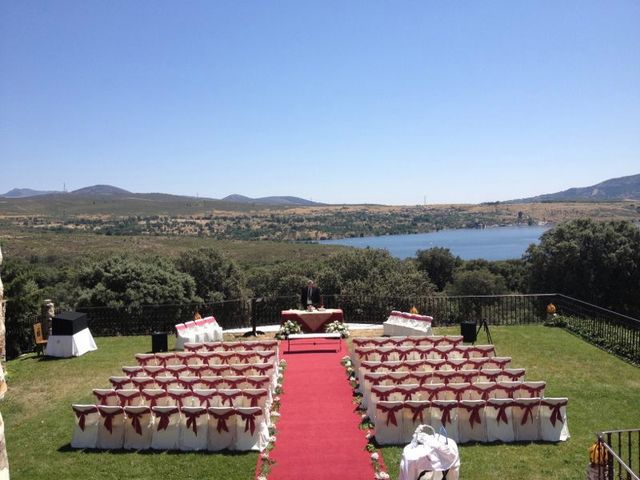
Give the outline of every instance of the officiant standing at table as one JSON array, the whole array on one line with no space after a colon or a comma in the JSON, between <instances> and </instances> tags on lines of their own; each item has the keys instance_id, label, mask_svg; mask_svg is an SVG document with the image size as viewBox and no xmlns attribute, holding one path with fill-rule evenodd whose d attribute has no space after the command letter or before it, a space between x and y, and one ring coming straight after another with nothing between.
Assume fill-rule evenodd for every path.
<instances>
[{"instance_id":1,"label":"officiant standing at table","mask_svg":"<svg viewBox=\"0 0 640 480\"><path fill-rule=\"evenodd\" d=\"M301 291L301 301L303 310L312 307L316 308L322 306L321 296L321 292L313 280L308 280L307 286L303 287Z\"/></svg>"}]
</instances>

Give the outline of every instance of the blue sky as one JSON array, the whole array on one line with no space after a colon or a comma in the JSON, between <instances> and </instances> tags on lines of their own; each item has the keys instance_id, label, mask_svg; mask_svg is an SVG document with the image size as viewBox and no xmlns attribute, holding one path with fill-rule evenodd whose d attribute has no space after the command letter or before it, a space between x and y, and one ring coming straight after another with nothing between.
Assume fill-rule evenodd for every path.
<instances>
[{"instance_id":1,"label":"blue sky","mask_svg":"<svg viewBox=\"0 0 640 480\"><path fill-rule=\"evenodd\" d=\"M510 199L592 184L608 178L640 173L640 1L457 1L184 1L0 1L0 193L17 186L44 189L73 189L99 183L111 184L137 192L161 192L219 197L238 192L249 196L294 195L325 202L407 204L428 203L470 203Z\"/></svg>"}]
</instances>

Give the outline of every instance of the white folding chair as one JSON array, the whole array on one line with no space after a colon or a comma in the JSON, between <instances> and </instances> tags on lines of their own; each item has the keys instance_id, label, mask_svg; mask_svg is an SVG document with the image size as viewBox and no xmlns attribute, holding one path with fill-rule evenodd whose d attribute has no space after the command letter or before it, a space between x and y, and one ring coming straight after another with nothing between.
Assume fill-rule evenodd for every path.
<instances>
[{"instance_id":1,"label":"white folding chair","mask_svg":"<svg viewBox=\"0 0 640 480\"><path fill-rule=\"evenodd\" d=\"M151 448L158 450L177 450L179 442L180 421L181 417L180 410L177 406L158 406L152 408L154 418Z\"/></svg>"},{"instance_id":2,"label":"white folding chair","mask_svg":"<svg viewBox=\"0 0 640 480\"><path fill-rule=\"evenodd\" d=\"M403 434L403 417L402 410L404 405L402 401L378 401L375 406L375 436L376 440L380 445L399 444L402 442Z\"/></svg>"},{"instance_id":3,"label":"white folding chair","mask_svg":"<svg viewBox=\"0 0 640 480\"><path fill-rule=\"evenodd\" d=\"M459 443L463 443L475 441L478 442L487 442L487 435L485 409L486 402L483 400L461 400L458 405L458 421Z\"/></svg>"},{"instance_id":4,"label":"white folding chair","mask_svg":"<svg viewBox=\"0 0 640 480\"><path fill-rule=\"evenodd\" d=\"M540 436L541 440L553 442L565 441L570 437L567 420L566 407L568 402L568 398L542 398L540 404Z\"/></svg>"},{"instance_id":5,"label":"white folding chair","mask_svg":"<svg viewBox=\"0 0 640 480\"><path fill-rule=\"evenodd\" d=\"M137 361L138 365L143 366L156 366L162 364L156 357L153 353L149 354L145 353L139 353L134 355Z\"/></svg>"},{"instance_id":6,"label":"white folding chair","mask_svg":"<svg viewBox=\"0 0 640 480\"><path fill-rule=\"evenodd\" d=\"M235 448L236 426L236 409L228 407L211 407L207 409L209 414L208 421L208 450L213 451L217 451Z\"/></svg>"},{"instance_id":7,"label":"white folding chair","mask_svg":"<svg viewBox=\"0 0 640 480\"><path fill-rule=\"evenodd\" d=\"M126 416L124 439L124 449L133 450L145 450L150 448L153 430L151 411L150 407L146 406L128 406L124 408Z\"/></svg>"},{"instance_id":8,"label":"white folding chair","mask_svg":"<svg viewBox=\"0 0 640 480\"><path fill-rule=\"evenodd\" d=\"M120 402L115 390L116 389L110 388L112 389L93 389L93 395L95 396L97 405L104 405L115 406L120 405Z\"/></svg>"},{"instance_id":9,"label":"white folding chair","mask_svg":"<svg viewBox=\"0 0 640 480\"><path fill-rule=\"evenodd\" d=\"M458 402L455 400L435 400L431 402L431 420L430 425L438 432L442 427L447 432L447 436L458 442Z\"/></svg>"},{"instance_id":10,"label":"white folding chair","mask_svg":"<svg viewBox=\"0 0 640 480\"><path fill-rule=\"evenodd\" d=\"M122 407L129 406L134 406L143 405L144 399L141 394L140 390L133 388L135 389L124 389L116 390L115 392L117 396Z\"/></svg>"},{"instance_id":11,"label":"white folding chair","mask_svg":"<svg viewBox=\"0 0 640 480\"><path fill-rule=\"evenodd\" d=\"M257 450L262 450L266 447L269 437L268 427L263 413L263 409L259 407L238 407L236 410L236 436L235 449L240 451Z\"/></svg>"},{"instance_id":12,"label":"white folding chair","mask_svg":"<svg viewBox=\"0 0 640 480\"><path fill-rule=\"evenodd\" d=\"M521 398L513 400L513 419L516 441L534 441L540 439L540 429L539 412L540 398L536 397L532 398Z\"/></svg>"},{"instance_id":13,"label":"white folding chair","mask_svg":"<svg viewBox=\"0 0 640 480\"><path fill-rule=\"evenodd\" d=\"M402 425L401 443L406 443L410 442L415 431L419 425L430 423L430 401L415 401L406 401L403 403L402 416L403 420Z\"/></svg>"},{"instance_id":14,"label":"white folding chair","mask_svg":"<svg viewBox=\"0 0 640 480\"><path fill-rule=\"evenodd\" d=\"M75 426L71 441L71 448L96 448L97 437L100 420L100 415L95 405L73 404L72 408L75 418Z\"/></svg>"},{"instance_id":15,"label":"white folding chair","mask_svg":"<svg viewBox=\"0 0 640 480\"><path fill-rule=\"evenodd\" d=\"M487 441L490 442L500 441L505 442L513 442L515 439L515 432L513 424L513 399L495 399L491 398L487 400L485 409L487 432Z\"/></svg>"},{"instance_id":16,"label":"white folding chair","mask_svg":"<svg viewBox=\"0 0 640 480\"><path fill-rule=\"evenodd\" d=\"M166 391L162 389L152 388L154 389L143 389L141 393L143 400L144 405L151 407L160 406L169 406L169 398Z\"/></svg>"},{"instance_id":17,"label":"white folding chair","mask_svg":"<svg viewBox=\"0 0 640 480\"><path fill-rule=\"evenodd\" d=\"M526 381L521 383L514 393L514 398L531 398L538 397L543 398L545 389L546 383L545 381Z\"/></svg>"},{"instance_id":18,"label":"white folding chair","mask_svg":"<svg viewBox=\"0 0 640 480\"><path fill-rule=\"evenodd\" d=\"M138 365L139 366L124 366L123 365L122 370L125 375L129 377L133 377L145 375L145 373L143 369L143 367Z\"/></svg>"},{"instance_id":19,"label":"white folding chair","mask_svg":"<svg viewBox=\"0 0 640 480\"><path fill-rule=\"evenodd\" d=\"M112 376L108 379L112 385L114 389L130 389L135 387L130 377L126 376Z\"/></svg>"},{"instance_id":20,"label":"white folding chair","mask_svg":"<svg viewBox=\"0 0 640 480\"><path fill-rule=\"evenodd\" d=\"M207 430L208 422L207 409L199 406L182 406L182 416L180 422L180 426L179 449L185 451L207 450Z\"/></svg>"},{"instance_id":21,"label":"white folding chair","mask_svg":"<svg viewBox=\"0 0 640 480\"><path fill-rule=\"evenodd\" d=\"M97 407L101 417L98 427L98 432L96 446L100 449L122 449L124 440L124 426L125 422L124 411L121 406L105 406L99 405Z\"/></svg>"}]
</instances>

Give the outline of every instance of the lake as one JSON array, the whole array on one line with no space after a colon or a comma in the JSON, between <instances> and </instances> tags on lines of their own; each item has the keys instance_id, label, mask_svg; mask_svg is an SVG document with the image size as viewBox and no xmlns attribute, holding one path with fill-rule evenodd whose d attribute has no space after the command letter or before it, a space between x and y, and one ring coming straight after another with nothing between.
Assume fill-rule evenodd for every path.
<instances>
[{"instance_id":1,"label":"lake","mask_svg":"<svg viewBox=\"0 0 640 480\"><path fill-rule=\"evenodd\" d=\"M417 234L393 235L373 237L365 237L320 241L321 244L331 244L344 245L362 248L368 247L373 248L387 249L394 256L400 258L415 257L416 251L436 247L449 248L453 254L457 255L466 260L480 258L488 260L502 260L520 258L530 244L539 242L540 237L549 227L544 226L521 227L497 227L481 229L469 229L443 230L436 232Z\"/></svg>"}]
</instances>

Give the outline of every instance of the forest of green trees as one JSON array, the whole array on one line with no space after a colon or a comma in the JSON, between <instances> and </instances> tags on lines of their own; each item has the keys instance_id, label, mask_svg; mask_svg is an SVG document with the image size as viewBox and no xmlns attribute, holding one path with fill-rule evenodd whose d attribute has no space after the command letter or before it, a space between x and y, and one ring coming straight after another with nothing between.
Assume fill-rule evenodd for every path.
<instances>
[{"instance_id":1,"label":"forest of green trees","mask_svg":"<svg viewBox=\"0 0 640 480\"><path fill-rule=\"evenodd\" d=\"M502 261L471 260L463 261L444 248L433 248L416 252L416 257L404 260L397 259L384 250L366 249L347 249L315 259L284 261L262 265L242 266L216 249L203 248L186 251L174 259L155 255L118 254L101 257L79 256L74 260L64 257L6 258L1 272L7 301L7 329L13 323L25 322L37 314L43 299L50 298L60 307L66 309L90 306L103 306L131 309L153 304L187 304L256 297L274 297L295 295L308 278L314 278L325 294L385 296L478 295L513 293L562 293L631 315L640 315L640 230L634 223L622 221L598 222L586 219L561 224L543 234L539 245L531 245L521 259Z\"/></svg>"}]
</instances>

